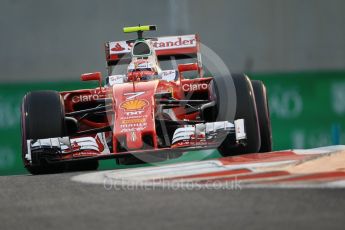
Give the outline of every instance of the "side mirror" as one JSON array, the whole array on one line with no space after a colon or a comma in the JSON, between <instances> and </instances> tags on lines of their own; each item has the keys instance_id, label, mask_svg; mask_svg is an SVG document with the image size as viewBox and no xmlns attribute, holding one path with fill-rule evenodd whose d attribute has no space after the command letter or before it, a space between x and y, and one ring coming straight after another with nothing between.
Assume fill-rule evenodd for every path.
<instances>
[{"instance_id":1,"label":"side mirror","mask_svg":"<svg viewBox=\"0 0 345 230\"><path fill-rule=\"evenodd\" d=\"M99 83L100 88L101 88L102 82L102 76L101 72L96 72L92 73L85 73L81 75L81 80L84 81L98 81Z\"/></svg>"},{"instance_id":2,"label":"side mirror","mask_svg":"<svg viewBox=\"0 0 345 230\"><path fill-rule=\"evenodd\" d=\"M196 63L190 63L186 64L179 64L178 67L179 72L194 71L198 71L199 67L198 69L198 64Z\"/></svg>"}]
</instances>

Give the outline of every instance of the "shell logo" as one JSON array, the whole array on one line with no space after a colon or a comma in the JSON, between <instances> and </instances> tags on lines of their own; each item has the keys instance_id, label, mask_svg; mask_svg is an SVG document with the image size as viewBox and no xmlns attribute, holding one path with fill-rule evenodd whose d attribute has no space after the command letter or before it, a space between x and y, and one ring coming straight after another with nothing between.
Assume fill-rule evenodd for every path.
<instances>
[{"instance_id":1,"label":"shell logo","mask_svg":"<svg viewBox=\"0 0 345 230\"><path fill-rule=\"evenodd\" d=\"M136 110L141 110L145 108L148 104L149 103L145 100L139 99L134 99L136 100L132 100L126 101L122 103L121 103L120 107L125 110L133 111Z\"/></svg>"}]
</instances>

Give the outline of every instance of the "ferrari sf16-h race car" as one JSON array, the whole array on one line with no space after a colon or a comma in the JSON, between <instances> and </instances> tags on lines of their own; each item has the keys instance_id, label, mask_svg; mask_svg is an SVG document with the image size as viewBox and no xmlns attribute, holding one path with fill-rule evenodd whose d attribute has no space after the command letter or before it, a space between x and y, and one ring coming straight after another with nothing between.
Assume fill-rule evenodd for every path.
<instances>
[{"instance_id":1,"label":"ferrari sf16-h race car","mask_svg":"<svg viewBox=\"0 0 345 230\"><path fill-rule=\"evenodd\" d=\"M36 91L27 93L24 97L21 108L22 158L25 166L30 173L35 174L54 173L71 170L97 170L99 160L114 158L120 164L134 164L146 162L157 162L178 157L187 152L204 149L217 148L223 156L270 151L272 147L270 119L265 86L261 81L252 81L244 74L221 76L206 76L201 60L200 43L198 35L185 35L150 38L143 38L143 31L156 30L156 26L124 27L125 33L136 32L138 37L133 40L110 42L105 43L106 58L108 73L104 86L100 72L81 74L81 81L99 81L99 87L65 92L47 91Z\"/></svg>"}]
</instances>

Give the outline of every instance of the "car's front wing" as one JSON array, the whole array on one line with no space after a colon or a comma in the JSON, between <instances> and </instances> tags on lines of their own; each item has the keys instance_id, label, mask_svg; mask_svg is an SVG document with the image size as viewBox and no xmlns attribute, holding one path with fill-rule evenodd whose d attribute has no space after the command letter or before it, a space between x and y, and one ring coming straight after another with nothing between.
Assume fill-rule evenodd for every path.
<instances>
[{"instance_id":1,"label":"car's front wing","mask_svg":"<svg viewBox=\"0 0 345 230\"><path fill-rule=\"evenodd\" d=\"M165 154L168 152L183 152L204 149L218 148L228 134L232 135L234 141L233 145L245 144L247 136L245 130L244 119L234 120L234 123L226 121L203 123L192 125L185 125L175 130L174 135L171 142L171 146L167 148L131 150L119 153L111 153L106 142L104 133L99 133L95 136L71 138L70 137L52 138L33 140L27 140L28 151L25 157L31 164L39 164L43 158L43 160L51 162L59 162L90 159L108 159L122 157L129 154L134 155L150 153L161 154Z\"/></svg>"}]
</instances>

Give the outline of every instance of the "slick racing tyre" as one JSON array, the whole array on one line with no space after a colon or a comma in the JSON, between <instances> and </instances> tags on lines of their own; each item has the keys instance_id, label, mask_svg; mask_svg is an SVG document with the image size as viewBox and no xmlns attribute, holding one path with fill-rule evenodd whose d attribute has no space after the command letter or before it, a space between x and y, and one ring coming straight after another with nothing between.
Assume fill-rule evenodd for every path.
<instances>
[{"instance_id":1,"label":"slick racing tyre","mask_svg":"<svg viewBox=\"0 0 345 230\"><path fill-rule=\"evenodd\" d=\"M234 141L233 135L228 135L218 148L220 153L224 156L228 156L249 153L254 153L259 152L261 142L258 116L253 88L251 82L247 76L243 74L236 74L231 76L220 78L214 77L214 89L216 96L217 121L222 121L227 120L231 122L237 119L245 119L245 126L247 137L246 145L234 145L235 139ZM232 89L225 88L219 85L224 84L224 81L231 81L232 78L236 93L236 98L229 98L227 91ZM220 108L228 108L227 110ZM231 100L236 100L236 104L235 102ZM230 108L235 106L235 108Z\"/></svg>"},{"instance_id":2,"label":"slick racing tyre","mask_svg":"<svg viewBox=\"0 0 345 230\"><path fill-rule=\"evenodd\" d=\"M39 162L29 162L25 156L28 150L27 145L27 140L60 137L65 136L66 132L65 122L64 107L63 101L59 93L55 91L38 91L34 92L31 92L25 95L22 102L21 111L21 122L22 144L22 157L24 165L30 173L34 174L57 173L63 171L65 165L59 164L53 164L51 165L43 160Z\"/></svg>"},{"instance_id":3,"label":"slick racing tyre","mask_svg":"<svg viewBox=\"0 0 345 230\"><path fill-rule=\"evenodd\" d=\"M268 152L272 151L272 136L271 125L269 109L267 95L266 88L262 81L252 80L252 84L254 91L259 122L260 131L261 143L260 151L258 152Z\"/></svg>"},{"instance_id":4,"label":"slick racing tyre","mask_svg":"<svg viewBox=\"0 0 345 230\"><path fill-rule=\"evenodd\" d=\"M27 139L39 139L57 137L61 137L65 135L65 131L66 129L65 124L64 107L62 99L59 93L54 91L37 91L28 93L23 99L22 114L25 127L25 135Z\"/></svg>"}]
</instances>

